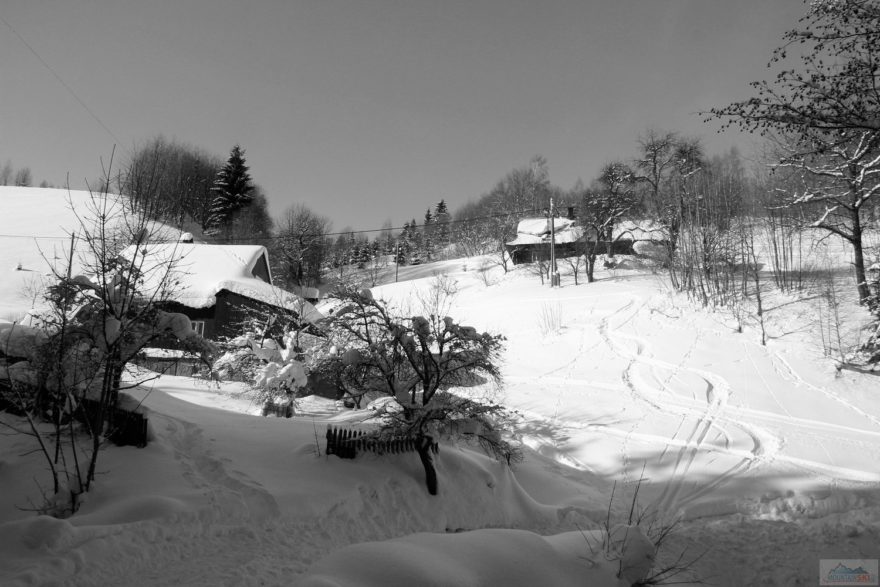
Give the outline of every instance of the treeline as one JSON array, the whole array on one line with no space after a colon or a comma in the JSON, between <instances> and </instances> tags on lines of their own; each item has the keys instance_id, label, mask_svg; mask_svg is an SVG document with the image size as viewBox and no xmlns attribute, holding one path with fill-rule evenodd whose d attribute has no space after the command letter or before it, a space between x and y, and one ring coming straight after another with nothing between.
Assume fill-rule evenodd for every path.
<instances>
[{"instance_id":1,"label":"treeline","mask_svg":"<svg viewBox=\"0 0 880 587\"><path fill-rule=\"evenodd\" d=\"M30 167L26 166L17 168L14 167L11 160L8 158L0 169L0 185L5 186L33 187L33 176ZM43 188L54 187L44 179L38 186Z\"/></svg>"},{"instance_id":2,"label":"treeline","mask_svg":"<svg viewBox=\"0 0 880 587\"><path fill-rule=\"evenodd\" d=\"M226 159L187 144L167 140L161 136L152 139L134 150L133 154L107 179L108 185L94 185L92 189L104 189L129 196L135 204L150 210L159 218L182 227L190 226L216 242L261 242L272 235L272 222L268 212L267 199L261 187L251 179L245 157L245 150L238 145L233 146Z\"/></svg>"},{"instance_id":3,"label":"treeline","mask_svg":"<svg viewBox=\"0 0 880 587\"><path fill-rule=\"evenodd\" d=\"M203 234L211 243L263 244L269 248L273 274L278 283L293 290L302 287L317 287L367 270L375 280L383 268L394 262L405 264L435 260L451 244L450 215L443 200L427 208L421 220L406 221L402 230L393 230L389 220L385 229L371 234L346 228L334 234L331 219L316 213L303 204L293 205L276 218L269 217L266 192L250 176L243 149L236 144L226 159L187 144L156 137L142 145L107 178L93 183L92 189L121 193L130 197L135 204L166 222Z\"/></svg>"},{"instance_id":4,"label":"treeline","mask_svg":"<svg viewBox=\"0 0 880 587\"><path fill-rule=\"evenodd\" d=\"M192 224L214 242L255 243L268 246L276 280L287 288L316 287L353 276L375 282L388 266L430 262L438 259L489 254L507 271L511 261L505 244L516 237L517 223L524 218L547 215L551 197L557 213L572 214L596 236L587 242L594 248L582 252L588 280L593 280L593 268L600 241L607 246L616 237L615 224L627 220L647 222L663 234L673 260L683 233L691 221L709 222L721 228L743 209L745 194L755 192L755 186L747 181L741 159L736 152L708 158L697 141L669 132L649 131L638 140L636 153L629 159L607 163L588 185L580 181L568 190L550 183L549 161L539 155L503 176L492 188L451 214L444 199L431 205L398 228L389 221L380 231L335 230L331 219L297 203L274 219L269 217L265 194L250 176L243 149L235 145L226 160L196 148L158 137L139 148L114 177L112 187L166 220L182 225ZM685 266L673 263L676 281L690 285L694 278ZM711 245L706 230L702 242Z\"/></svg>"},{"instance_id":5,"label":"treeline","mask_svg":"<svg viewBox=\"0 0 880 587\"><path fill-rule=\"evenodd\" d=\"M317 287L332 281L343 280L355 273L373 284L390 264L406 265L432 261L453 255L454 233L446 202L442 200L427 209L420 221L413 218L396 230L388 220L380 231L356 231L348 227L338 231L333 230L331 219L316 213L301 203L288 208L276 223L275 237L270 245L274 250L275 274L284 278L289 286Z\"/></svg>"}]
</instances>

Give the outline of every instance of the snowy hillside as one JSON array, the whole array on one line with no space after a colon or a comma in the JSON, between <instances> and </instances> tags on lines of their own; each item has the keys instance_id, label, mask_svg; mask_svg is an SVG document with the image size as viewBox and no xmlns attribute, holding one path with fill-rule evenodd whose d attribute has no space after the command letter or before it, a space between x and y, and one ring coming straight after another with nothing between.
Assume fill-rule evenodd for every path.
<instances>
[{"instance_id":1,"label":"snowy hillside","mask_svg":"<svg viewBox=\"0 0 880 587\"><path fill-rule=\"evenodd\" d=\"M880 559L880 380L835 368L815 339L815 306L773 300L766 347L753 327L737 334L728 315L700 310L667 291L662 277L645 270L600 270L597 283L576 285L564 275L562 289L549 289L523 267L505 276L496 266L487 285L474 269L478 262L457 260L419 268L426 276L441 270L457 281L458 293L452 313L462 322L507 336L504 370L506 385L497 399L521 414L515 432L527 448L525 462L511 470L472 450L442 442L437 460L441 494L429 497L416 454L344 460L323 455L326 424L363 420L371 415L313 397L301 398L294 419L262 418L243 387L165 376L134 392L150 417L151 442L145 449L107 447L96 488L73 518L57 520L26 511L46 476L28 436L0 436L0 584L5 585L335 585L620 585L600 545L613 488L612 525L625 520L639 478L639 502L681 522L660 555L661 562L685 550L698 576L718 586L816 584L819 558ZM374 294L414 309L418 289L430 287L430 277L374 288Z\"/></svg>"},{"instance_id":2,"label":"snowy hillside","mask_svg":"<svg viewBox=\"0 0 880 587\"><path fill-rule=\"evenodd\" d=\"M72 232L77 232L81 224L80 219L90 228L95 217L93 197L88 191L8 186L0 186L0 272L0 320L18 320L31 308L40 307L39 292L49 279L53 270L62 270L67 265ZM109 209L116 215L108 224L112 227L121 221L121 206L111 205ZM74 271L79 263L78 255L74 255ZM84 250L80 240L76 251ZM167 230L176 237L177 231Z\"/></svg>"}]
</instances>

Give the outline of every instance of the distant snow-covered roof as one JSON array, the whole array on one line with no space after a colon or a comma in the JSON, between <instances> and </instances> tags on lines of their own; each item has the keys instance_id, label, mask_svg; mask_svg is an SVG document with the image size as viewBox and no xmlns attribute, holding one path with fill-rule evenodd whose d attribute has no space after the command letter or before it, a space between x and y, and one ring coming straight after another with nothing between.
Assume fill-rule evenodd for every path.
<instances>
[{"instance_id":1,"label":"distant snow-covered roof","mask_svg":"<svg viewBox=\"0 0 880 587\"><path fill-rule=\"evenodd\" d=\"M549 239L545 241L543 237L525 233L519 233L515 239L506 243L509 246L521 245L540 244L544 242L549 242Z\"/></svg>"},{"instance_id":2,"label":"distant snow-covered roof","mask_svg":"<svg viewBox=\"0 0 880 587\"><path fill-rule=\"evenodd\" d=\"M534 218L532 219L524 219L519 222L517 229L517 237L512 241L505 243L510 246L550 243L550 226L547 218ZM575 221L565 218L554 218L555 243L560 244L575 242L583 237L584 233L583 227L573 225Z\"/></svg>"},{"instance_id":3,"label":"distant snow-covered roof","mask_svg":"<svg viewBox=\"0 0 880 587\"><path fill-rule=\"evenodd\" d=\"M522 234L538 236L549 234L550 230L549 220L546 218L530 218L523 219L518 223L517 230L518 235ZM574 221L567 218L554 218L554 228L558 232L572 225Z\"/></svg>"},{"instance_id":4,"label":"distant snow-covered roof","mask_svg":"<svg viewBox=\"0 0 880 587\"><path fill-rule=\"evenodd\" d=\"M173 301L192 308L206 308L215 305L217 294L223 290L279 307L295 310L311 323L324 318L312 305L298 296L254 276L254 269L262 258L268 263L267 248L257 245L212 245L174 242L176 243L148 243L140 246L139 253L134 245L128 247L120 254L127 259L135 259L142 267L145 291L154 292L165 301Z\"/></svg>"}]
</instances>

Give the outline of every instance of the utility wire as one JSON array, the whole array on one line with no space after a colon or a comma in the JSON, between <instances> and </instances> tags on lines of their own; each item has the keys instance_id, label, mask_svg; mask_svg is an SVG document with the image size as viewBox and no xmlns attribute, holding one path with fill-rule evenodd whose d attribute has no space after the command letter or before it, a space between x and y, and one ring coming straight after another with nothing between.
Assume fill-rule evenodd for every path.
<instances>
[{"instance_id":1,"label":"utility wire","mask_svg":"<svg viewBox=\"0 0 880 587\"><path fill-rule=\"evenodd\" d=\"M56 79L65 89L117 144L121 145L122 143L108 127L89 107L65 81L16 30L1 14L0 19L6 26L27 48L40 62Z\"/></svg>"},{"instance_id":2,"label":"utility wire","mask_svg":"<svg viewBox=\"0 0 880 587\"><path fill-rule=\"evenodd\" d=\"M112 131L89 107L72 88L41 56L1 14L0 19L5 25L38 60L80 105L118 145L123 144ZM321 236L326 237L353 234L363 234L396 230L404 230L405 226L398 227L385 227L378 229L366 229L324 233L316 233L297 235L304 237L314 237ZM507 216L511 213L496 214L457 220L450 220L442 224L458 224ZM227 241L264 241L283 240L287 237L279 235L259 237L243 237L223 239ZM7 234L0 234L0 238L55 239L66 239L68 235L60 236L23 235ZM519 211L519 215L541 211L537 209ZM415 225L409 225L409 228L424 228L427 224Z\"/></svg>"},{"instance_id":3,"label":"utility wire","mask_svg":"<svg viewBox=\"0 0 880 587\"><path fill-rule=\"evenodd\" d=\"M347 230L335 232L315 233L306 233L295 236L308 237L329 237L356 234L378 233L403 230L405 226L387 227L372 229ZM447 221L432 226L444 225L463 224L485 220L511 216L511 212L500 213ZM238 237L223 240L236 242L245 241L251 242L256 241L274 241L286 240L290 238L283 235L272 235L260 237ZM55 236L41 235L0 234L0 238L48 239L69 239L69 234ZM516 212L516 216L533 213L545 214L545 209L524 209ZM409 225L409 228L423 229L427 224L419 224ZM174 241L152 241L155 242L178 242Z\"/></svg>"}]
</instances>

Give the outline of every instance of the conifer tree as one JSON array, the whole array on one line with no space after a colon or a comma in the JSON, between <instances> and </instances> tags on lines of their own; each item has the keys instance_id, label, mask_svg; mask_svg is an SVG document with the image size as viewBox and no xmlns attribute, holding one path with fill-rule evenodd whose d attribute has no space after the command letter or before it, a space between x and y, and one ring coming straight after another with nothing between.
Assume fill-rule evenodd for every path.
<instances>
[{"instance_id":1,"label":"conifer tree","mask_svg":"<svg viewBox=\"0 0 880 587\"><path fill-rule=\"evenodd\" d=\"M411 226L410 222L405 222L403 226L402 231L398 238L397 264L407 264L412 243L411 232Z\"/></svg>"},{"instance_id":2,"label":"conifer tree","mask_svg":"<svg viewBox=\"0 0 880 587\"><path fill-rule=\"evenodd\" d=\"M427 260L432 260L435 244L435 219L430 208L425 211L423 230L422 231L422 248L424 256Z\"/></svg>"},{"instance_id":3,"label":"conifer tree","mask_svg":"<svg viewBox=\"0 0 880 587\"><path fill-rule=\"evenodd\" d=\"M248 172L250 168L245 164L244 151L237 143L232 149L226 163L219 171L211 189L215 196L212 203L210 225L216 229L226 228L228 232L238 212L250 205L253 200L254 185Z\"/></svg>"},{"instance_id":4,"label":"conifer tree","mask_svg":"<svg viewBox=\"0 0 880 587\"><path fill-rule=\"evenodd\" d=\"M383 236L381 243L381 250L383 254L387 255L394 254L396 246L395 240L390 231Z\"/></svg>"},{"instance_id":5,"label":"conifer tree","mask_svg":"<svg viewBox=\"0 0 880 587\"><path fill-rule=\"evenodd\" d=\"M422 246L422 234L418 229L418 225L414 217L409 223L410 229L409 228L410 236L410 246L409 250L410 254L408 260L410 264L417 264L421 262Z\"/></svg>"},{"instance_id":6,"label":"conifer tree","mask_svg":"<svg viewBox=\"0 0 880 587\"><path fill-rule=\"evenodd\" d=\"M450 235L450 226L449 228L450 217L445 199L441 199L435 206L434 217L434 221L436 225L435 236L435 246L441 249L445 249L449 245Z\"/></svg>"}]
</instances>

